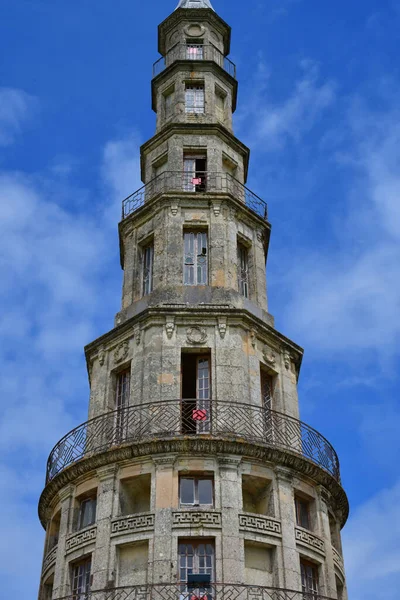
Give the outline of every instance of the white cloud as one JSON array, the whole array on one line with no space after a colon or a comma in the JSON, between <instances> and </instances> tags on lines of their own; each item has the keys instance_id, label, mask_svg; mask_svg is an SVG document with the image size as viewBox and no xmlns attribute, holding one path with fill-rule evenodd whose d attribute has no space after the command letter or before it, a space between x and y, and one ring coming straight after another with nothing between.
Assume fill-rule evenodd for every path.
<instances>
[{"instance_id":1,"label":"white cloud","mask_svg":"<svg viewBox=\"0 0 400 600\"><path fill-rule=\"evenodd\" d=\"M400 576L400 480L393 487L382 491L355 510L344 530L343 536L349 596L353 600L375 600L382 597L388 600L397 600L399 592L398 584Z\"/></svg>"},{"instance_id":2,"label":"white cloud","mask_svg":"<svg viewBox=\"0 0 400 600\"><path fill-rule=\"evenodd\" d=\"M242 111L238 116L239 129L247 130L250 126L250 134L251 146L258 148L262 146L262 151L275 151L283 148L286 143L290 141L297 143L312 129L321 116L335 101L335 84L331 81L319 83L319 70L317 64L309 60L304 60L300 62L301 76L295 84L292 93L281 103L273 102L269 96L269 85L270 73L264 62L260 60L257 69L257 73L250 98L250 102L243 106Z\"/></svg>"},{"instance_id":3,"label":"white cloud","mask_svg":"<svg viewBox=\"0 0 400 600\"><path fill-rule=\"evenodd\" d=\"M0 88L0 146L6 146L10 144L14 141L16 135L20 133L21 127L31 116L36 106L36 101L34 97L19 89L7 88Z\"/></svg>"}]
</instances>

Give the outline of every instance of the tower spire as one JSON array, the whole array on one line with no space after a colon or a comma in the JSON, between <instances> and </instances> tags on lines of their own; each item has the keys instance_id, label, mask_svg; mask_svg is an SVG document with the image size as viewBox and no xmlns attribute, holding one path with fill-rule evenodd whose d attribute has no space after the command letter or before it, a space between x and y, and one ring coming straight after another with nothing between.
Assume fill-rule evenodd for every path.
<instances>
[{"instance_id":1,"label":"tower spire","mask_svg":"<svg viewBox=\"0 0 400 600\"><path fill-rule=\"evenodd\" d=\"M177 9L180 8L208 8L214 10L211 4L210 0L180 0Z\"/></svg>"}]
</instances>

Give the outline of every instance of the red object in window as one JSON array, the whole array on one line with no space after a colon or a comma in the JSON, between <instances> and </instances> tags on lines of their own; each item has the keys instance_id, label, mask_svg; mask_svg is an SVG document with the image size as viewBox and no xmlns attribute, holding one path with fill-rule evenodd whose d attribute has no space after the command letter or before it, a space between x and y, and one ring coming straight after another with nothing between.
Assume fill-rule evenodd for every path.
<instances>
[{"instance_id":1,"label":"red object in window","mask_svg":"<svg viewBox=\"0 0 400 600\"><path fill-rule=\"evenodd\" d=\"M207 595L199 596L195 596L197 595L192 594L190 600L208 600L208 599Z\"/></svg>"},{"instance_id":2,"label":"red object in window","mask_svg":"<svg viewBox=\"0 0 400 600\"><path fill-rule=\"evenodd\" d=\"M195 185L200 185L202 182L201 178L193 178L192 180L192 184Z\"/></svg>"},{"instance_id":3,"label":"red object in window","mask_svg":"<svg viewBox=\"0 0 400 600\"><path fill-rule=\"evenodd\" d=\"M201 421L203 422L207 420L207 410L195 409L192 414L193 420L197 421ZM199 600L203 600L201 599L196 599Z\"/></svg>"}]
</instances>

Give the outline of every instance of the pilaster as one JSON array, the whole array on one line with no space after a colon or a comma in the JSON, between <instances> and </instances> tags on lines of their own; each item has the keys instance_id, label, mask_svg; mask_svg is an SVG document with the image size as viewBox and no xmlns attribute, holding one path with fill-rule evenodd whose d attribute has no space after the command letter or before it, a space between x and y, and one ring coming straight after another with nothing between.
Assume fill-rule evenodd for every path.
<instances>
[{"instance_id":1,"label":"pilaster","mask_svg":"<svg viewBox=\"0 0 400 600\"><path fill-rule=\"evenodd\" d=\"M299 556L296 548L295 535L295 513L294 508L293 477L292 472L286 468L276 467L275 470L279 501L279 506L282 531L282 570L279 574L279 586L288 589L295 590L300 589L300 577Z\"/></svg>"},{"instance_id":2,"label":"pilaster","mask_svg":"<svg viewBox=\"0 0 400 600\"><path fill-rule=\"evenodd\" d=\"M177 456L173 454L153 457L155 468L155 530L158 534L154 536L153 543L153 583L171 582L171 565L176 559L177 548L174 545L174 541L171 534L172 530L172 509L178 507L178 474L174 472L174 467Z\"/></svg>"},{"instance_id":3,"label":"pilaster","mask_svg":"<svg viewBox=\"0 0 400 600\"><path fill-rule=\"evenodd\" d=\"M60 491L59 495L61 506L61 513L60 526L55 567L55 571L53 587L53 598L58 598L67 595L69 588L68 566L66 563L65 555L66 547L66 540L69 530L73 506L72 506L75 489L74 485L68 485Z\"/></svg>"},{"instance_id":4,"label":"pilaster","mask_svg":"<svg viewBox=\"0 0 400 600\"><path fill-rule=\"evenodd\" d=\"M219 467L220 489L222 520L222 545L223 567L223 581L233 583L243 583L244 577L244 550L243 543L239 544L239 513L242 504L241 493L241 476L239 472L239 467L241 463L241 458L234 456L219 456L218 461Z\"/></svg>"}]
</instances>

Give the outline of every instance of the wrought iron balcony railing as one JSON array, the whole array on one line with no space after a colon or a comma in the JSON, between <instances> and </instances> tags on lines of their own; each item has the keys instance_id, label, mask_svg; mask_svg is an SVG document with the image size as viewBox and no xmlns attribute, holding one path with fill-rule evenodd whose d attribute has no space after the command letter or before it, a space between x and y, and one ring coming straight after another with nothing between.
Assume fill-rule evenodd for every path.
<instances>
[{"instance_id":1,"label":"wrought iron balcony railing","mask_svg":"<svg viewBox=\"0 0 400 600\"><path fill-rule=\"evenodd\" d=\"M157 60L153 65L153 77L155 77L175 62L180 60L201 61L211 61L216 63L226 71L230 75L234 78L236 78L236 65L229 59L217 48L212 44L180 44L178 43L168 51L165 57L164 56Z\"/></svg>"},{"instance_id":2,"label":"wrought iron balcony railing","mask_svg":"<svg viewBox=\"0 0 400 600\"><path fill-rule=\"evenodd\" d=\"M123 200L122 207L122 219L127 217L143 206L145 202L155 197L160 194L168 192L197 194L212 193L218 193L227 194L242 202L251 210L266 221L268 217L267 205L264 201L245 186L229 173L207 172L166 171L161 173L138 190Z\"/></svg>"},{"instance_id":3,"label":"wrought iron balcony railing","mask_svg":"<svg viewBox=\"0 0 400 600\"><path fill-rule=\"evenodd\" d=\"M336 452L328 441L313 428L287 415L248 404L211 400L171 400L132 406L102 415L78 426L58 442L50 454L48 461L46 483L67 467L84 458L126 444L159 438L171 438L191 436L201 436L209 439L216 438L247 440L252 443L258 443L295 453L311 461L329 473L340 483L339 461Z\"/></svg>"},{"instance_id":4,"label":"wrought iron balcony railing","mask_svg":"<svg viewBox=\"0 0 400 600\"><path fill-rule=\"evenodd\" d=\"M83 592L61 598L58 600L333 600L314 592L308 592L266 587L236 584L212 584L191 591L179 584L148 584L130 587L121 587L109 589Z\"/></svg>"}]
</instances>

